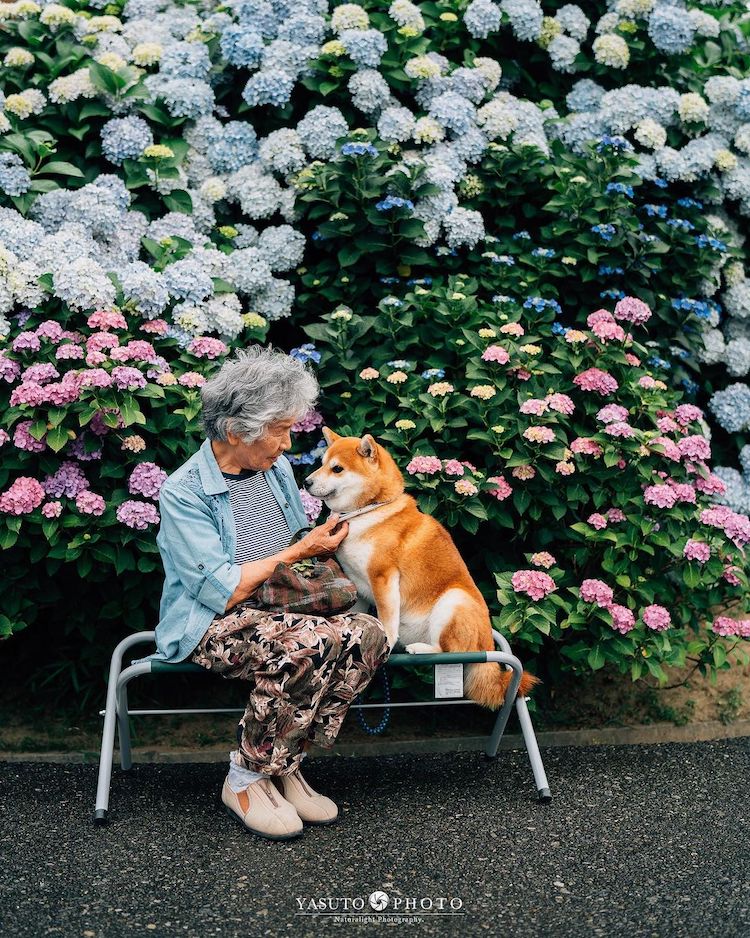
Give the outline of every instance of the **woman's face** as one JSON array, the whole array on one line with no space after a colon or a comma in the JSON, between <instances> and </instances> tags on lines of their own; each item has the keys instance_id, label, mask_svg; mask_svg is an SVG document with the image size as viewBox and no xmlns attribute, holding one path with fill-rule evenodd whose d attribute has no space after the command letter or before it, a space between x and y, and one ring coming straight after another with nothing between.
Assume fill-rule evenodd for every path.
<instances>
[{"instance_id":1,"label":"woman's face","mask_svg":"<svg viewBox=\"0 0 750 938\"><path fill-rule=\"evenodd\" d=\"M265 471L271 467L281 453L291 448L291 427L297 422L295 418L274 422L268 425L264 436L250 444L243 442L241 438L230 431L227 434L228 441L235 447L235 457L239 465L247 468Z\"/></svg>"}]
</instances>

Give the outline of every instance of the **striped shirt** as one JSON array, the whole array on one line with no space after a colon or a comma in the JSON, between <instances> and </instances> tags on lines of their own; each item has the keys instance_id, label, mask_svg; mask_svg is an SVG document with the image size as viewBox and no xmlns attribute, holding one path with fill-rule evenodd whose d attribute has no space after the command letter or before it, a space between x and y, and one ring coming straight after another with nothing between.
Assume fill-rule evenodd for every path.
<instances>
[{"instance_id":1,"label":"striped shirt","mask_svg":"<svg viewBox=\"0 0 750 938\"><path fill-rule=\"evenodd\" d=\"M261 559L277 553L289 545L292 535L282 510L268 484L262 470L243 470L238 474L222 473L227 483L237 535L235 563Z\"/></svg>"}]
</instances>

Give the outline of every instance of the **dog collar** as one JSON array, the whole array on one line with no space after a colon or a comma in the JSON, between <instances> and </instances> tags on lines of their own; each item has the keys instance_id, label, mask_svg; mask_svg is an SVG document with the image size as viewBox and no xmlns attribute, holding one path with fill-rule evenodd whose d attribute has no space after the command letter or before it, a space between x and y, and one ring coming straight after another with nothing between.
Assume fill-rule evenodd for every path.
<instances>
[{"instance_id":1,"label":"dog collar","mask_svg":"<svg viewBox=\"0 0 750 938\"><path fill-rule=\"evenodd\" d=\"M391 503L397 499L392 499L385 502L374 503L352 511L340 515L339 522L346 521L356 516L373 510L377 508Z\"/></svg>"}]
</instances>

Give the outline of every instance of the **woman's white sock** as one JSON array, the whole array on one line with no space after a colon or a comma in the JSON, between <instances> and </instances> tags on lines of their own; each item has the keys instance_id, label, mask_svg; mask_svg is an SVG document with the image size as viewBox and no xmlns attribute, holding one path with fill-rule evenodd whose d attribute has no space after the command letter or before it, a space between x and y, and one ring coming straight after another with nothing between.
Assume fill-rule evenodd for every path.
<instances>
[{"instance_id":1,"label":"woman's white sock","mask_svg":"<svg viewBox=\"0 0 750 938\"><path fill-rule=\"evenodd\" d=\"M243 790L249 785L265 777L270 779L270 776L247 769L236 761L239 757L239 750L230 751L230 768L228 778L229 787L235 792ZM308 755L307 752L303 752L301 758L300 763Z\"/></svg>"},{"instance_id":2,"label":"woman's white sock","mask_svg":"<svg viewBox=\"0 0 750 938\"><path fill-rule=\"evenodd\" d=\"M263 774L247 769L236 761L239 755L239 750L230 751L230 768L228 778L228 783L233 792L238 792L244 789L249 785L267 776Z\"/></svg>"}]
</instances>

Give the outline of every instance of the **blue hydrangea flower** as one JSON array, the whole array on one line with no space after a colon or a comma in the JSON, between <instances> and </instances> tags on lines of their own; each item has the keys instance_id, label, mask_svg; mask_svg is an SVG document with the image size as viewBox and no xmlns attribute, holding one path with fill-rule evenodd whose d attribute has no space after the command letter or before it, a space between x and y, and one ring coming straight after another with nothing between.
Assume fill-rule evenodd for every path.
<instances>
[{"instance_id":1,"label":"blue hydrangea flower","mask_svg":"<svg viewBox=\"0 0 750 938\"><path fill-rule=\"evenodd\" d=\"M533 309L537 312L542 312L543 310L548 308L554 310L557 314L561 314L562 310L559 303L553 299L547 299L537 296L535 296L526 298L522 306L527 309Z\"/></svg>"},{"instance_id":2,"label":"blue hydrangea flower","mask_svg":"<svg viewBox=\"0 0 750 938\"><path fill-rule=\"evenodd\" d=\"M649 204L644 204L643 209L649 217L667 218L668 209L667 205Z\"/></svg>"},{"instance_id":3,"label":"blue hydrangea flower","mask_svg":"<svg viewBox=\"0 0 750 938\"><path fill-rule=\"evenodd\" d=\"M387 211L393 208L399 208L404 207L411 211L414 209L414 205L411 200L389 195L386 198L376 203L375 207L379 212Z\"/></svg>"},{"instance_id":4,"label":"blue hydrangea flower","mask_svg":"<svg viewBox=\"0 0 750 938\"><path fill-rule=\"evenodd\" d=\"M105 158L116 165L121 165L125 159L137 159L146 147L154 143L153 133L145 119L132 115L126 117L113 119L104 124L101 130L102 151Z\"/></svg>"},{"instance_id":5,"label":"blue hydrangea flower","mask_svg":"<svg viewBox=\"0 0 750 938\"><path fill-rule=\"evenodd\" d=\"M213 170L217 173L233 173L256 159L258 152L258 143L255 130L249 123L237 121L231 121L208 133L209 144L206 154Z\"/></svg>"},{"instance_id":6,"label":"blue hydrangea flower","mask_svg":"<svg viewBox=\"0 0 750 938\"><path fill-rule=\"evenodd\" d=\"M352 61L359 67L377 67L380 63L382 57L387 50L387 39L378 29L347 29L341 31L338 37Z\"/></svg>"},{"instance_id":7,"label":"blue hydrangea flower","mask_svg":"<svg viewBox=\"0 0 750 938\"><path fill-rule=\"evenodd\" d=\"M595 234L599 235L605 242L611 241L617 231L614 225L607 223L601 223L591 226L590 230Z\"/></svg>"},{"instance_id":8,"label":"blue hydrangea flower","mask_svg":"<svg viewBox=\"0 0 750 938\"><path fill-rule=\"evenodd\" d=\"M648 25L648 34L656 48L668 55L674 55L684 53L691 47L695 33L695 26L693 20L684 11L676 6L664 4L655 7L650 15Z\"/></svg>"},{"instance_id":9,"label":"blue hydrangea flower","mask_svg":"<svg viewBox=\"0 0 750 938\"><path fill-rule=\"evenodd\" d=\"M322 355L315 348L314 343L306 343L301 346L296 348L292 348L289 353L290 356L302 362L314 361L315 363L319 363Z\"/></svg>"},{"instance_id":10,"label":"blue hydrangea flower","mask_svg":"<svg viewBox=\"0 0 750 938\"><path fill-rule=\"evenodd\" d=\"M628 198L632 198L634 194L633 186L620 182L611 182L606 185L605 192L608 193L614 193L626 195Z\"/></svg>"},{"instance_id":11,"label":"blue hydrangea flower","mask_svg":"<svg viewBox=\"0 0 750 938\"><path fill-rule=\"evenodd\" d=\"M346 156L353 155L358 156L362 155L377 156L379 151L371 143L347 142L341 146L341 153Z\"/></svg>"},{"instance_id":12,"label":"blue hydrangea flower","mask_svg":"<svg viewBox=\"0 0 750 938\"><path fill-rule=\"evenodd\" d=\"M242 93L243 100L250 106L270 105L280 107L289 102L296 80L294 75L279 69L261 69L250 77Z\"/></svg>"},{"instance_id":13,"label":"blue hydrangea flower","mask_svg":"<svg viewBox=\"0 0 750 938\"><path fill-rule=\"evenodd\" d=\"M430 368L432 369L427 369L421 373L420 377L426 380L429 380L435 378L443 378L445 375L445 369L441 368Z\"/></svg>"},{"instance_id":14,"label":"blue hydrangea flower","mask_svg":"<svg viewBox=\"0 0 750 938\"><path fill-rule=\"evenodd\" d=\"M26 192L31 184L31 179L27 169L21 158L16 154L4 150L0 155L0 189L10 196L19 196Z\"/></svg>"},{"instance_id":15,"label":"blue hydrangea flower","mask_svg":"<svg viewBox=\"0 0 750 938\"><path fill-rule=\"evenodd\" d=\"M233 24L225 29L222 33L220 41L220 47L223 56L230 64L241 67L255 68L260 65L264 50L263 36L255 29L242 25Z\"/></svg>"},{"instance_id":16,"label":"blue hydrangea flower","mask_svg":"<svg viewBox=\"0 0 750 938\"><path fill-rule=\"evenodd\" d=\"M728 251L728 247L726 243L714 237L701 234L695 237L695 243L700 248L710 247L710 248L719 252L724 253Z\"/></svg>"}]
</instances>

